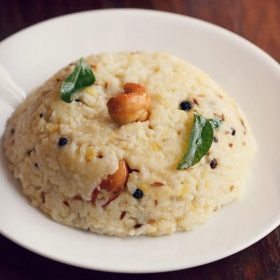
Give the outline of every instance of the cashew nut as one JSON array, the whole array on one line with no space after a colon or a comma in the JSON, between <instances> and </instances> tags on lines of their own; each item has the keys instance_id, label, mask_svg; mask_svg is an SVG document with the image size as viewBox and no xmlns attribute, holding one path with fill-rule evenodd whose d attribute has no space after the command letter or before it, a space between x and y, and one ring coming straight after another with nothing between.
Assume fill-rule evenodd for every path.
<instances>
[{"instance_id":1,"label":"cashew nut","mask_svg":"<svg viewBox=\"0 0 280 280\"><path fill-rule=\"evenodd\" d=\"M117 193L121 192L124 188L127 180L128 174L128 169L124 160L120 160L119 163L118 169L114 174L110 175L104 180L101 182L100 187L107 190L108 192L113 193Z\"/></svg>"},{"instance_id":2,"label":"cashew nut","mask_svg":"<svg viewBox=\"0 0 280 280\"><path fill-rule=\"evenodd\" d=\"M126 83L124 86L124 92L114 97L110 98L107 103L108 111L112 119L121 125L126 124L137 121L144 121L148 119L150 113L150 109L151 99L149 94L144 86L139 84L133 83Z\"/></svg>"},{"instance_id":3,"label":"cashew nut","mask_svg":"<svg viewBox=\"0 0 280 280\"><path fill-rule=\"evenodd\" d=\"M128 176L128 168L125 161L120 159L118 169L114 174L110 175L104 180L101 182L100 186L94 189L91 196L91 201L94 203L97 198L98 194L100 193L100 189L106 189L110 194L109 198L105 204L102 206L105 207L110 204L113 200L117 198L119 195L124 189L127 182Z\"/></svg>"}]
</instances>

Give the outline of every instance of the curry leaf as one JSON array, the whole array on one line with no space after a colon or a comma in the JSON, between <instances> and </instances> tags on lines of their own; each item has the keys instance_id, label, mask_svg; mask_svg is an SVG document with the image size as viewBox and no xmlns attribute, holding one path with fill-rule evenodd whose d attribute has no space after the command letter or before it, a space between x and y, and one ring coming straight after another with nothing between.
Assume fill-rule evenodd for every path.
<instances>
[{"instance_id":1,"label":"curry leaf","mask_svg":"<svg viewBox=\"0 0 280 280\"><path fill-rule=\"evenodd\" d=\"M60 98L64 101L70 104L73 100L73 95L80 90L91 85L95 82L95 77L91 69L86 63L82 57L78 62L73 71L63 82L60 91Z\"/></svg>"},{"instance_id":2,"label":"curry leaf","mask_svg":"<svg viewBox=\"0 0 280 280\"><path fill-rule=\"evenodd\" d=\"M194 118L192 130L191 132L189 145L187 151L182 160L176 168L180 170L188 168L194 165L199 162L202 158L209 150L212 144L214 135L213 131L213 127L215 124L210 123L214 120L209 120L198 114L194 112Z\"/></svg>"},{"instance_id":3,"label":"curry leaf","mask_svg":"<svg viewBox=\"0 0 280 280\"><path fill-rule=\"evenodd\" d=\"M216 118L214 119L209 119L210 122L213 128L217 128L221 126L222 122L222 120Z\"/></svg>"}]
</instances>

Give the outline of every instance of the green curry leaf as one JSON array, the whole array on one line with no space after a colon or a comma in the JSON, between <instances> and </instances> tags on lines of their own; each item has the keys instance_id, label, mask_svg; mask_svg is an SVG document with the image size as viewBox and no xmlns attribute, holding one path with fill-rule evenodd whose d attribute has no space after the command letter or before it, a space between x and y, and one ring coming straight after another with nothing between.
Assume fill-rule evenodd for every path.
<instances>
[{"instance_id":1,"label":"green curry leaf","mask_svg":"<svg viewBox=\"0 0 280 280\"><path fill-rule=\"evenodd\" d=\"M73 71L63 82L60 91L60 98L64 101L70 104L73 100L73 95L80 90L91 85L95 82L95 77L91 69L86 63L83 58L81 58L76 65Z\"/></svg>"},{"instance_id":2,"label":"green curry leaf","mask_svg":"<svg viewBox=\"0 0 280 280\"><path fill-rule=\"evenodd\" d=\"M216 118L214 119L208 119L210 122L213 128L219 128L222 124L222 120Z\"/></svg>"},{"instance_id":3,"label":"green curry leaf","mask_svg":"<svg viewBox=\"0 0 280 280\"><path fill-rule=\"evenodd\" d=\"M180 170L188 168L194 165L199 162L202 158L209 150L212 144L214 136L213 129L217 124L211 120L207 119L200 115L194 112L194 118L192 130L191 132L189 145L186 153L180 163L178 164L177 169Z\"/></svg>"}]
</instances>

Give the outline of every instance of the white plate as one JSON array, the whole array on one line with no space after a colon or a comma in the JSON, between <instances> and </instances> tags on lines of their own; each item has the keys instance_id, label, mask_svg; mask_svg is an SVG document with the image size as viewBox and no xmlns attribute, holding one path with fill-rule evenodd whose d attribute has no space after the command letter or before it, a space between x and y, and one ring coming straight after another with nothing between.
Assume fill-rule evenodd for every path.
<instances>
[{"instance_id":1,"label":"white plate","mask_svg":"<svg viewBox=\"0 0 280 280\"><path fill-rule=\"evenodd\" d=\"M73 60L93 52L132 50L168 51L194 64L207 72L229 92L241 105L252 125L259 147L252 178L247 194L239 201L217 212L207 223L188 233L178 233L171 236L154 238L140 237L122 239L96 235L62 226L52 221L29 205L18 189L18 184L7 171L6 164L1 153L0 180L1 189L0 194L0 229L2 234L26 248L55 260L82 267L107 271L124 272L154 272L174 270L196 266L217 260L237 252L259 240L280 224L280 148L279 112L280 96L280 67L275 61L262 51L247 41L221 28L192 18L166 13L141 10L102 10L61 17L39 24L20 32L0 43L0 60L13 75L18 84L28 91L39 85L61 67ZM2 134L5 123L12 110L0 100L0 133Z\"/></svg>"}]
</instances>

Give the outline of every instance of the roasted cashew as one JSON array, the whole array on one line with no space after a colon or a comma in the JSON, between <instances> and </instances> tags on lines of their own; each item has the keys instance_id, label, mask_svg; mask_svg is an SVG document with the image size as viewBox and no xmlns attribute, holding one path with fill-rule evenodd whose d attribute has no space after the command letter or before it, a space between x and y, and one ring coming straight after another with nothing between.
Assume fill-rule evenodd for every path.
<instances>
[{"instance_id":1,"label":"roasted cashew","mask_svg":"<svg viewBox=\"0 0 280 280\"><path fill-rule=\"evenodd\" d=\"M114 174L110 175L104 180L101 182L100 187L107 190L108 192L112 193L116 193L121 192L124 188L127 180L128 174L128 169L126 164L124 160L120 160L119 163L118 169Z\"/></svg>"},{"instance_id":2,"label":"roasted cashew","mask_svg":"<svg viewBox=\"0 0 280 280\"><path fill-rule=\"evenodd\" d=\"M125 161L120 159L119 164L117 171L114 174L110 175L105 179L102 181L99 187L95 188L92 194L91 201L94 203L100 191L100 189L104 189L108 191L110 194L110 196L108 200L103 206L103 207L107 206L110 202L117 198L119 194L123 191L126 185L128 177L128 168Z\"/></svg>"},{"instance_id":3,"label":"roasted cashew","mask_svg":"<svg viewBox=\"0 0 280 280\"><path fill-rule=\"evenodd\" d=\"M149 94L144 86L139 84L133 83L126 83L124 86L124 92L114 97L110 98L107 103L108 111L112 119L121 125L126 124L137 121L145 121L148 119L150 112L151 99Z\"/></svg>"}]
</instances>

